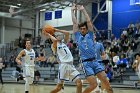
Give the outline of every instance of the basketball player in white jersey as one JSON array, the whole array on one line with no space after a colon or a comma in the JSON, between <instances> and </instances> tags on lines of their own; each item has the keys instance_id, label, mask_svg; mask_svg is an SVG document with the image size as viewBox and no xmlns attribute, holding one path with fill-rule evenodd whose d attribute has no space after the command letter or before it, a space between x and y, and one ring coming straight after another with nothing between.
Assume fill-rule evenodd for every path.
<instances>
[{"instance_id":1,"label":"basketball player in white jersey","mask_svg":"<svg viewBox=\"0 0 140 93\"><path fill-rule=\"evenodd\" d=\"M62 30L55 29L55 32L59 32L64 34L64 41L62 40L63 36L59 34L56 37L56 38L48 33L45 33L47 36L48 37L52 40L53 44L52 45L52 49L57 55L60 61L58 76L58 84L56 86L50 93L58 93L61 89L63 87L64 81L71 81L75 82L76 86L77 86L76 93L82 93L82 83L78 75L80 74L76 69L73 64L73 57L69 49L66 44L68 42L69 38L69 32Z\"/></svg>"},{"instance_id":2,"label":"basketball player in white jersey","mask_svg":"<svg viewBox=\"0 0 140 93\"><path fill-rule=\"evenodd\" d=\"M35 53L33 49L31 47L31 41L29 40L25 40L25 45L24 43L25 47L18 55L16 59L16 61L18 64L23 66L23 75L25 78L24 77L25 83L25 93L29 93L29 85L33 83L34 75L34 68L35 64L34 63L35 57Z\"/></svg>"}]
</instances>

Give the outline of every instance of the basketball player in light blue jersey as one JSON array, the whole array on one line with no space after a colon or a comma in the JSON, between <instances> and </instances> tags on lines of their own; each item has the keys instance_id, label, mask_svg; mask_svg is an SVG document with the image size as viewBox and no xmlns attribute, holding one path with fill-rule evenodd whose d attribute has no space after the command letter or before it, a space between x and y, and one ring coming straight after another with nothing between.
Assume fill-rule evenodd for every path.
<instances>
[{"instance_id":1,"label":"basketball player in light blue jersey","mask_svg":"<svg viewBox=\"0 0 140 93\"><path fill-rule=\"evenodd\" d=\"M58 34L57 33L56 37L53 36L48 33L44 33L45 35L51 39L53 43L52 46L53 53L56 53L58 57L60 62L59 65L58 80L58 84L56 86L50 93L58 93L61 89L63 87L64 81L71 81L75 82L76 86L77 86L76 91L75 93L82 93L82 83L79 76L80 74L76 69L74 65L73 64L73 57L67 45L65 44L68 42L69 38L69 32L67 31L56 29L55 28L55 32L59 32L63 34ZM63 41L63 36L64 34L64 39Z\"/></svg>"},{"instance_id":2,"label":"basketball player in light blue jersey","mask_svg":"<svg viewBox=\"0 0 140 93\"><path fill-rule=\"evenodd\" d=\"M25 83L25 93L29 93L29 88L30 86L29 85L33 83L34 77L34 68L35 64L34 63L35 57L35 53L33 49L31 47L31 41L29 40L25 40L23 48L24 47L25 47L18 55L16 59L16 61L18 64L23 66L23 75L25 78L24 77ZM21 60L22 58L22 62Z\"/></svg>"},{"instance_id":3,"label":"basketball player in light blue jersey","mask_svg":"<svg viewBox=\"0 0 140 93\"><path fill-rule=\"evenodd\" d=\"M94 45L95 50L96 48L95 52L96 50L97 60L99 63L102 63L102 60L104 60L106 56L104 49L104 47L102 43L96 41L96 35L94 35L94 41L93 39Z\"/></svg>"},{"instance_id":4,"label":"basketball player in light blue jersey","mask_svg":"<svg viewBox=\"0 0 140 93\"><path fill-rule=\"evenodd\" d=\"M96 41L96 34L94 32L94 35L93 40L94 44L93 48L95 48L96 56L96 58L99 64L100 64L104 67L103 61L101 60L104 60L106 56L104 49L104 47L102 43ZM103 91L105 86L103 85L105 84L101 83L101 90ZM99 83L97 87L96 93L99 93Z\"/></svg>"},{"instance_id":5,"label":"basketball player in light blue jersey","mask_svg":"<svg viewBox=\"0 0 140 93\"><path fill-rule=\"evenodd\" d=\"M86 77L86 79L89 83L89 86L82 92L85 93L89 93L94 90L97 86L97 82L95 76L96 75L105 86L105 88L107 92L108 93L113 93L113 91L108 80L107 81L106 75L104 71L104 70L103 66L99 64L97 60L97 56L95 48L92 46L94 46L93 37L93 32L94 32L92 24L88 15L85 9L82 5L77 5L77 8L74 4L72 7L72 12L71 10L72 15L73 27L73 31L75 36L75 40L78 46L80 54L80 59L81 57L84 73ZM86 19L86 22L84 23L79 24L79 30L78 28L78 24L76 20L76 18L74 12L76 9L81 10L84 15Z\"/></svg>"}]
</instances>

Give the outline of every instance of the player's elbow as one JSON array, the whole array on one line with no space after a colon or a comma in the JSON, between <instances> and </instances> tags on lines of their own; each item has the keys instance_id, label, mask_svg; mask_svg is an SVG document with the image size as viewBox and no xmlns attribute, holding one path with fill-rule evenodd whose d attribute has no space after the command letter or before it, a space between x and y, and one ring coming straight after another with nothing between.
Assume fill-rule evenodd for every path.
<instances>
[{"instance_id":1,"label":"player's elbow","mask_svg":"<svg viewBox=\"0 0 140 93\"><path fill-rule=\"evenodd\" d=\"M53 43L57 43L58 41L59 40L55 39L54 38Z\"/></svg>"},{"instance_id":2,"label":"player's elbow","mask_svg":"<svg viewBox=\"0 0 140 93\"><path fill-rule=\"evenodd\" d=\"M19 61L17 57L15 61L18 62Z\"/></svg>"}]
</instances>

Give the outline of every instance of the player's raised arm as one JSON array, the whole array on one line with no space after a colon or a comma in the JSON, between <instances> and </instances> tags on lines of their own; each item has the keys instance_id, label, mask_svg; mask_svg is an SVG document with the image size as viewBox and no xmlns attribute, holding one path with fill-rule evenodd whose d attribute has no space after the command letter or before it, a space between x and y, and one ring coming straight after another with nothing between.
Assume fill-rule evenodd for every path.
<instances>
[{"instance_id":1,"label":"player's raised arm","mask_svg":"<svg viewBox=\"0 0 140 93\"><path fill-rule=\"evenodd\" d=\"M23 49L18 55L16 58L16 60L17 64L21 65L21 63L22 63L20 59L21 59L21 56L22 58L25 54L25 51Z\"/></svg>"},{"instance_id":2,"label":"player's raised arm","mask_svg":"<svg viewBox=\"0 0 140 93\"><path fill-rule=\"evenodd\" d=\"M53 36L48 33L45 33L46 36L51 39L52 43L53 41L52 47L55 48L57 47L57 39Z\"/></svg>"},{"instance_id":3,"label":"player's raised arm","mask_svg":"<svg viewBox=\"0 0 140 93\"><path fill-rule=\"evenodd\" d=\"M88 28L90 31L94 31L93 28L93 26L89 16L87 12L83 6L84 5L78 5L77 4L78 10L82 11L86 19L87 24Z\"/></svg>"},{"instance_id":4,"label":"player's raised arm","mask_svg":"<svg viewBox=\"0 0 140 93\"><path fill-rule=\"evenodd\" d=\"M73 32L76 33L74 32L78 31L78 26L77 19L76 19L74 11L77 9L75 4L74 3L71 9L71 13L73 25Z\"/></svg>"},{"instance_id":5,"label":"player's raised arm","mask_svg":"<svg viewBox=\"0 0 140 93\"><path fill-rule=\"evenodd\" d=\"M65 30L63 30L55 29L55 32L59 32L64 34L65 35L64 38L64 42L67 43L69 39L69 32Z\"/></svg>"}]
</instances>

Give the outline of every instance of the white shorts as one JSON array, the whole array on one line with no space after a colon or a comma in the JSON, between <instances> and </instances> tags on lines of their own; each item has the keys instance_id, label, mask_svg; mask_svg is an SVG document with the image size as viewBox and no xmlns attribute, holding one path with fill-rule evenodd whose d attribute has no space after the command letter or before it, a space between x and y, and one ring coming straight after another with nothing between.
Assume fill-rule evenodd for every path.
<instances>
[{"instance_id":1,"label":"white shorts","mask_svg":"<svg viewBox=\"0 0 140 93\"><path fill-rule=\"evenodd\" d=\"M23 69L23 76L26 77L34 77L34 66L24 66Z\"/></svg>"},{"instance_id":2,"label":"white shorts","mask_svg":"<svg viewBox=\"0 0 140 93\"><path fill-rule=\"evenodd\" d=\"M61 63L59 66L58 78L58 82L62 81L61 80L68 81L72 81L75 82L78 78L79 80L79 76L80 74L76 69L74 65L67 63Z\"/></svg>"}]
</instances>

